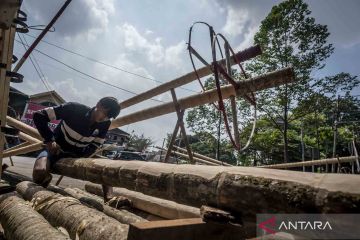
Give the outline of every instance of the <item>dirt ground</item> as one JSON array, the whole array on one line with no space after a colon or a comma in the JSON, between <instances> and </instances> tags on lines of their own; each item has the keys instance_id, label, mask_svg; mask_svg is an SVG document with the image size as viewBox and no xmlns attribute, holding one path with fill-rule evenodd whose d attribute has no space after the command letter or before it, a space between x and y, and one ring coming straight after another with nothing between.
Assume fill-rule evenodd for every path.
<instances>
[{"instance_id":1,"label":"dirt ground","mask_svg":"<svg viewBox=\"0 0 360 240\"><path fill-rule=\"evenodd\" d=\"M15 166L11 166L11 164L9 158L4 158L2 163L6 163L10 166L8 170L27 176L31 178L32 176L32 171L35 160L35 158L18 156L12 157L12 158L14 165ZM86 182L84 181L71 178L67 177L64 177L59 185L59 186L64 187L75 187L77 188L84 189L85 184ZM58 175L53 174L53 178L51 184L55 184L56 182L60 176Z\"/></svg>"}]
</instances>

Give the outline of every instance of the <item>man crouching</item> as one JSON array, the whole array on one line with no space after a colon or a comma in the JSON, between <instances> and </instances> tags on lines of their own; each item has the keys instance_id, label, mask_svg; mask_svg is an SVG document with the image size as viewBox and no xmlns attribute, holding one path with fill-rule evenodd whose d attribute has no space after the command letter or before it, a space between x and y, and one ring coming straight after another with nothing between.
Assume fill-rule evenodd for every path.
<instances>
[{"instance_id":1,"label":"man crouching","mask_svg":"<svg viewBox=\"0 0 360 240\"><path fill-rule=\"evenodd\" d=\"M48 108L35 112L33 116L34 123L40 134L44 139L46 149L40 153L35 162L33 172L33 181L38 184L47 187L50 183L53 177L50 173L51 169L55 162L62 158L74 158L89 157L104 143L105 137L111 123L110 118L116 118L120 112L120 107L116 98L112 97L104 97L92 108L79 103L71 102L57 106ZM103 185L103 193L104 201L107 202L112 196L112 187ZM49 127L48 123L54 119L61 120L53 132Z\"/></svg>"}]
</instances>

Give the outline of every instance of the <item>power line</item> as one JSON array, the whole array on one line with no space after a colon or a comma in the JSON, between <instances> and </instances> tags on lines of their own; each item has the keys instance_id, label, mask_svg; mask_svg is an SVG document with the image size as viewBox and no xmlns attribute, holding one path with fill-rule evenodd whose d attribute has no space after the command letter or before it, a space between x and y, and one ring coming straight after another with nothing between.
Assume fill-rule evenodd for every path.
<instances>
[{"instance_id":1,"label":"power line","mask_svg":"<svg viewBox=\"0 0 360 240\"><path fill-rule=\"evenodd\" d=\"M159 83L164 83L164 82L157 80L153 78L148 77L137 73L131 72L122 68L117 67L103 62L90 57L84 55L80 53L76 52L73 51L49 42L44 40L41 40L41 42L43 42L47 44L62 50L70 53L84 58L90 61L109 67L126 73L139 77L149 80ZM184 90L196 93L198 92L187 88L182 87L178 87ZM29 34L25 34L28 36L33 37L31 38L36 38L36 37Z\"/></svg>"},{"instance_id":2,"label":"power line","mask_svg":"<svg viewBox=\"0 0 360 240\"><path fill-rule=\"evenodd\" d=\"M35 51L53 60L73 70L94 80L102 83L107 85L121 90L134 95L138 95L135 92L125 89L104 81L100 79L90 75L75 68L53 57L35 48L34 51ZM150 98L152 99L149 100L151 100L164 103L165 102L157 99ZM15 41L19 42L18 40ZM28 47L30 46L28 45L27 45Z\"/></svg>"},{"instance_id":3,"label":"power line","mask_svg":"<svg viewBox=\"0 0 360 240\"><path fill-rule=\"evenodd\" d=\"M46 89L46 90L50 91L49 86L45 83L39 70L36 66L32 58L32 56L29 56L31 62L39 78L42 82ZM18 36L26 52L27 49L26 46L21 37L19 33L18 32Z\"/></svg>"}]
</instances>

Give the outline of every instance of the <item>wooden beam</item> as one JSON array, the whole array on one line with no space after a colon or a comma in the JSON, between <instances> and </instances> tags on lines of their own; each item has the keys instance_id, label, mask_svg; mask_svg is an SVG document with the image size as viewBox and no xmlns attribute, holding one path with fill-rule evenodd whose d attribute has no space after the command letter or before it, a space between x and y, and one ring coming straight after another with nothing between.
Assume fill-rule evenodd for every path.
<instances>
[{"instance_id":1,"label":"wooden beam","mask_svg":"<svg viewBox=\"0 0 360 240\"><path fill-rule=\"evenodd\" d=\"M21 4L18 0L11 0L13 1L2 2L1 20L6 22L0 22L0 87L0 178L1 180L2 169L2 165L3 153L5 142L5 136L2 130L6 125L6 118L8 107L8 103L10 84L10 78L6 73L11 71L12 60L13 54L13 50L16 28L11 24L16 15ZM15 15L12 16L7 16L7 12ZM9 19L5 18L9 17Z\"/></svg>"},{"instance_id":2,"label":"wooden beam","mask_svg":"<svg viewBox=\"0 0 360 240\"><path fill-rule=\"evenodd\" d=\"M123 109L131 106L166 92L170 90L181 86L191 82L197 79L197 76L195 72L191 72L187 74L168 82L162 84L154 88L137 95L120 103L121 108ZM242 62L248 60L257 56L261 54L261 50L260 46L256 45L244 50L237 53L236 55L239 61ZM212 73L211 67L206 66L205 67L198 69L198 74L200 78L204 77ZM217 62L221 65L225 64L225 59L221 60ZM234 57L231 57L231 65L235 64Z\"/></svg>"},{"instance_id":3,"label":"wooden beam","mask_svg":"<svg viewBox=\"0 0 360 240\"><path fill-rule=\"evenodd\" d=\"M174 219L189 218L200 217L200 212L199 208L197 208L177 203L176 202L154 197L140 193L140 192L133 191L123 188L114 188L114 195L123 196L131 200L134 207L141 210L163 218L168 219ZM91 183L86 183L85 188L86 191L99 196L102 196L102 188L100 185Z\"/></svg>"},{"instance_id":4,"label":"wooden beam","mask_svg":"<svg viewBox=\"0 0 360 240\"><path fill-rule=\"evenodd\" d=\"M290 213L311 211L316 212L351 213L360 212L360 187L360 178L354 175L344 174L322 174L298 172L282 170L247 167L232 167L179 164L170 164L155 162L129 161L98 159L88 159L84 158L74 159L61 159L55 163L53 172L74 178L117 187L123 187L141 192L145 194L178 202L196 207L207 205L255 218L256 213L275 212L286 212Z\"/></svg>"},{"instance_id":5,"label":"wooden beam","mask_svg":"<svg viewBox=\"0 0 360 240\"><path fill-rule=\"evenodd\" d=\"M294 74L292 68L284 68L284 69L276 71L238 82L239 89L235 89L232 85L228 85L221 87L223 99L227 99L231 96L243 96L251 91L254 92L282 85L286 83L290 83L295 81ZM152 107L126 115L113 120L110 127L112 129L148 119L171 113L176 111L173 101L156 106ZM216 89L212 89L204 92L180 99L178 101L180 109L184 110L190 108L218 101L218 93Z\"/></svg>"}]
</instances>

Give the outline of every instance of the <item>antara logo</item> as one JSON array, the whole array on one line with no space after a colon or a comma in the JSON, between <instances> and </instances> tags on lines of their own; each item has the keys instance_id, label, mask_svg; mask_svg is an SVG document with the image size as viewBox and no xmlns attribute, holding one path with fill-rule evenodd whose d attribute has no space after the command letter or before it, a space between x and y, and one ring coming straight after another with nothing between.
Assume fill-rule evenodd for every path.
<instances>
[{"instance_id":1,"label":"antara logo","mask_svg":"<svg viewBox=\"0 0 360 240\"><path fill-rule=\"evenodd\" d=\"M329 222L327 220L324 224L322 221L312 221L314 222L308 221L287 221L289 222L282 221L280 225L279 230L328 230L332 230L332 228Z\"/></svg>"},{"instance_id":2,"label":"antara logo","mask_svg":"<svg viewBox=\"0 0 360 240\"><path fill-rule=\"evenodd\" d=\"M269 228L265 225L270 225L271 227L275 227L275 225L276 221L275 216L274 216L269 219L260 223L259 223L258 227L262 229L269 234L274 234L277 232L272 229Z\"/></svg>"}]
</instances>

